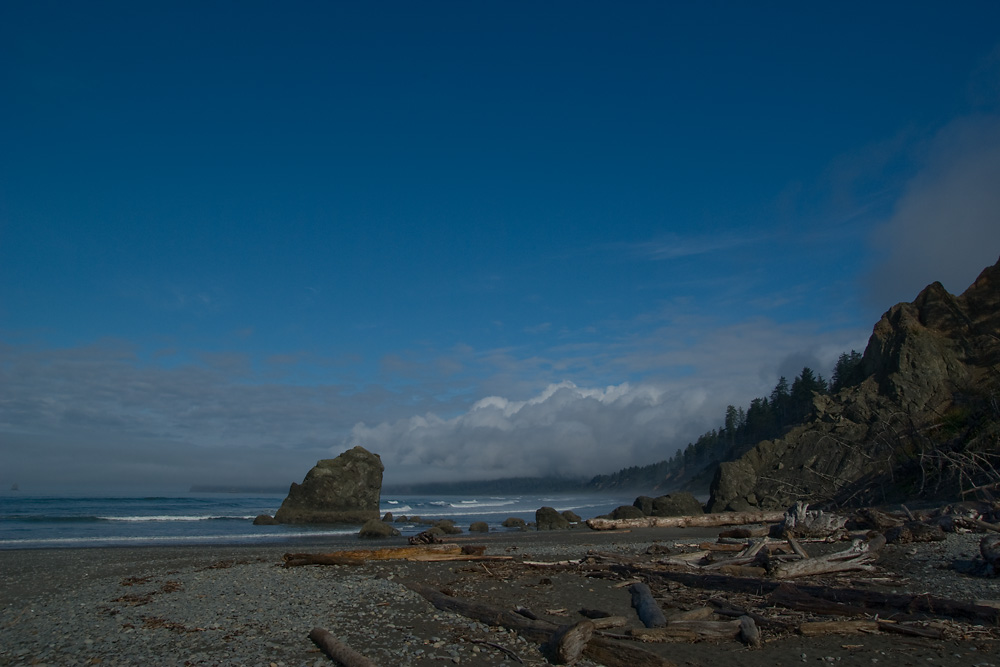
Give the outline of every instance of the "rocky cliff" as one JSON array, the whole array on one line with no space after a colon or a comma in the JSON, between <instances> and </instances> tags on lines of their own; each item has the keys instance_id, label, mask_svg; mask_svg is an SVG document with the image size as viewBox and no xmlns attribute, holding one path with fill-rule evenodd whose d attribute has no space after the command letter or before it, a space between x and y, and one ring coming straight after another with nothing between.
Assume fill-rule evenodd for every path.
<instances>
[{"instance_id":1,"label":"rocky cliff","mask_svg":"<svg viewBox=\"0 0 1000 667\"><path fill-rule=\"evenodd\" d=\"M384 467L379 456L371 453L359 446L350 450L333 459L320 460L306 475L302 484L292 483L287 496L273 518L280 523L339 523L362 524L371 519L378 519L382 477Z\"/></svg>"},{"instance_id":2,"label":"rocky cliff","mask_svg":"<svg viewBox=\"0 0 1000 667\"><path fill-rule=\"evenodd\" d=\"M882 502L920 496L955 496L975 490L988 492L1000 485L1000 408L1000 261L985 270L961 296L952 296L937 281L924 289L912 303L899 303L884 314L874 328L863 357L864 381L833 396L815 395L812 418L777 439L763 441L739 459L721 464L711 487L710 511L785 507L800 499L815 504L838 505Z\"/></svg>"}]
</instances>

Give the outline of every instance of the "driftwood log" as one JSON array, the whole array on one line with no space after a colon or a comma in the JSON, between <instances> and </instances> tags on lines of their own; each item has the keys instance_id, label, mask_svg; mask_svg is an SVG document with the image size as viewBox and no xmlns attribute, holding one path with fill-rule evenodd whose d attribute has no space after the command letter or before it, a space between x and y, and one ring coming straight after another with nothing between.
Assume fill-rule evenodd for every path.
<instances>
[{"instance_id":1,"label":"driftwood log","mask_svg":"<svg viewBox=\"0 0 1000 667\"><path fill-rule=\"evenodd\" d=\"M646 642L671 642L733 639L738 638L749 646L756 648L761 646L760 632L754 620L749 616L743 616L735 620L729 621L695 620L671 620L661 627L632 629L628 633L635 639Z\"/></svg>"},{"instance_id":2,"label":"driftwood log","mask_svg":"<svg viewBox=\"0 0 1000 667\"><path fill-rule=\"evenodd\" d=\"M886 618L899 614L922 614L928 616L959 618L991 626L1000 626L1000 608L979 604L970 603L924 594L883 593L867 590L803 584L794 585L777 580L699 573L671 571L631 565L613 565L611 569L633 575L641 575L649 579L658 579L680 583L689 587L713 590L748 593L756 595L770 594L780 586L823 600L857 606Z\"/></svg>"},{"instance_id":3,"label":"driftwood log","mask_svg":"<svg viewBox=\"0 0 1000 667\"><path fill-rule=\"evenodd\" d=\"M553 664L566 665L573 665L582 657L588 643L591 639L596 629L595 624L589 620L584 620L574 624L560 627L542 647L542 651Z\"/></svg>"},{"instance_id":4,"label":"driftwood log","mask_svg":"<svg viewBox=\"0 0 1000 667\"><path fill-rule=\"evenodd\" d=\"M738 619L731 621L679 621L671 622L662 627L650 628L638 628L630 630L629 634L637 640L647 642L676 642L680 641L689 642L704 640L735 639L740 633L740 623Z\"/></svg>"},{"instance_id":5,"label":"driftwood log","mask_svg":"<svg viewBox=\"0 0 1000 667\"><path fill-rule=\"evenodd\" d=\"M946 635L940 628L932 628L886 621L864 620L849 620L847 621L819 621L802 623L799 628L800 635L809 636L819 636L833 634L869 634L881 631L925 638L940 639Z\"/></svg>"},{"instance_id":6,"label":"driftwood log","mask_svg":"<svg viewBox=\"0 0 1000 667\"><path fill-rule=\"evenodd\" d=\"M983 558L991 569L993 574L1000 574L1000 534L993 533L984 537L980 542L980 552Z\"/></svg>"},{"instance_id":7,"label":"driftwood log","mask_svg":"<svg viewBox=\"0 0 1000 667\"><path fill-rule=\"evenodd\" d=\"M777 523L784 519L786 513L778 511L750 511L746 512L726 512L710 514L667 517L645 517L629 519L611 519L593 518L586 521L587 526L595 530L613 530L627 528L707 527L711 527L765 523Z\"/></svg>"},{"instance_id":8,"label":"driftwood log","mask_svg":"<svg viewBox=\"0 0 1000 667\"><path fill-rule=\"evenodd\" d=\"M512 560L510 556L484 556L485 547L466 545L450 544L433 544L366 550L349 550L318 554L312 553L291 553L283 555L283 566L288 567L308 565L359 565L369 561L382 560L435 561L488 560Z\"/></svg>"},{"instance_id":9,"label":"driftwood log","mask_svg":"<svg viewBox=\"0 0 1000 667\"><path fill-rule=\"evenodd\" d=\"M344 667L378 667L376 663L339 641L328 631L319 627L313 627L308 636L327 656Z\"/></svg>"},{"instance_id":10,"label":"driftwood log","mask_svg":"<svg viewBox=\"0 0 1000 667\"><path fill-rule=\"evenodd\" d=\"M424 585L410 582L406 586L426 599L438 609L454 612L486 624L505 627L513 630L527 638L540 643L548 643L560 629L558 625L542 620L531 620L517 613L489 605L460 599ZM593 634L582 654L592 660L610 667L676 667L674 663L656 654L636 646Z\"/></svg>"},{"instance_id":11,"label":"driftwood log","mask_svg":"<svg viewBox=\"0 0 1000 667\"><path fill-rule=\"evenodd\" d=\"M746 615L739 618L740 639L746 644L754 648L761 648L762 642L759 629L753 617Z\"/></svg>"},{"instance_id":12,"label":"driftwood log","mask_svg":"<svg viewBox=\"0 0 1000 667\"><path fill-rule=\"evenodd\" d=\"M821 557L811 558L807 557L796 561L772 561L768 563L768 571L771 577L778 579L786 579L807 576L857 570L869 570L873 568L872 562L886 542L885 538L879 533L867 541L856 540L849 549ZM793 548L797 545L801 552L801 547L795 541Z\"/></svg>"},{"instance_id":13,"label":"driftwood log","mask_svg":"<svg viewBox=\"0 0 1000 667\"><path fill-rule=\"evenodd\" d=\"M646 628L661 628L667 625L667 621L661 609L653 597L648 585L640 582L632 584L629 588L631 595L631 602L640 620Z\"/></svg>"}]
</instances>

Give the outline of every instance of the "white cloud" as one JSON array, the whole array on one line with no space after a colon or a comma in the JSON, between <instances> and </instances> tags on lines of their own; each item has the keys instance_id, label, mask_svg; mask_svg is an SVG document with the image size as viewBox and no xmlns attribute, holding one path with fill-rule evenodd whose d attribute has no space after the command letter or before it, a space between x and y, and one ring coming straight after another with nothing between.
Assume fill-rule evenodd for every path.
<instances>
[{"instance_id":1,"label":"white cloud","mask_svg":"<svg viewBox=\"0 0 1000 667\"><path fill-rule=\"evenodd\" d=\"M1000 116L981 116L953 121L940 131L931 142L923 167L907 186L890 219L874 233L873 242L884 254L884 260L870 275L869 286L873 302L883 307L902 301L911 301L929 282L940 281L951 293L961 293L971 284L982 269L995 263L1000 255Z\"/></svg>"},{"instance_id":2,"label":"white cloud","mask_svg":"<svg viewBox=\"0 0 1000 667\"><path fill-rule=\"evenodd\" d=\"M403 389L377 384L295 383L296 369L306 366L310 374L328 366L311 356L275 375L269 364L255 364L239 355L207 355L183 350L162 360L155 353L145 360L130 343L119 340L66 349L0 344L0 483L97 484L106 487L143 484L183 487L193 483L284 484L299 480L314 463L359 443L382 456L388 483L550 474L583 477L661 460L721 422L726 404L748 405L751 398L770 393L779 371L806 362L827 375L838 354L862 343L868 332L827 330L828 323L779 323L762 318L723 327L710 317L684 316L670 311L627 324L623 336L559 346L477 350L465 345L416 355ZM343 365L330 364L334 376L343 374Z\"/></svg>"},{"instance_id":3,"label":"white cloud","mask_svg":"<svg viewBox=\"0 0 1000 667\"><path fill-rule=\"evenodd\" d=\"M636 461L651 462L671 453L679 416L686 411L697 411L705 398L704 394L670 395L661 388L646 384L635 386L626 383L601 389L580 387L568 381L550 385L527 400L516 401L494 395L479 400L466 412L449 420L430 414L370 426L360 423L354 427L347 446L361 445L380 454L387 465L387 474L399 482L409 479L449 480L548 475L578 477L611 471Z\"/></svg>"}]
</instances>

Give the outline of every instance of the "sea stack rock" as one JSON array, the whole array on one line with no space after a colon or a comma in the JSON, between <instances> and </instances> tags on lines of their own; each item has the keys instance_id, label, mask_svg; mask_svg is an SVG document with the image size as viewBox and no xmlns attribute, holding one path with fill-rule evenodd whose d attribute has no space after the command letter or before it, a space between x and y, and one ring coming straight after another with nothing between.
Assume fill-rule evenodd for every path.
<instances>
[{"instance_id":1,"label":"sea stack rock","mask_svg":"<svg viewBox=\"0 0 1000 667\"><path fill-rule=\"evenodd\" d=\"M279 523L337 523L362 524L371 519L378 519L382 476L384 467L379 456L371 453L359 446L350 450L333 459L320 460L306 475L302 484L292 483L288 495L274 516Z\"/></svg>"}]
</instances>

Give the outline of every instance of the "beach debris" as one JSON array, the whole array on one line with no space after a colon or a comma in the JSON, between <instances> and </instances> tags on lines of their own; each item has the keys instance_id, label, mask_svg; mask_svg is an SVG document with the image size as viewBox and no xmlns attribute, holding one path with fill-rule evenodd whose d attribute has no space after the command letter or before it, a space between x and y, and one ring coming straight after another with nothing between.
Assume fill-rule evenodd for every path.
<instances>
[{"instance_id":1,"label":"beach debris","mask_svg":"<svg viewBox=\"0 0 1000 667\"><path fill-rule=\"evenodd\" d=\"M1000 570L1000 534L993 533L985 536L980 542L980 552L988 567L991 574L996 575Z\"/></svg>"},{"instance_id":2,"label":"beach debris","mask_svg":"<svg viewBox=\"0 0 1000 667\"><path fill-rule=\"evenodd\" d=\"M330 658L344 667L378 667L376 663L359 653L337 639L328 631L320 627L314 627L307 636Z\"/></svg>"},{"instance_id":3,"label":"beach debris","mask_svg":"<svg viewBox=\"0 0 1000 667\"><path fill-rule=\"evenodd\" d=\"M629 590L631 595L632 605L636 612L640 620L646 628L661 628L667 625L667 621L661 609L653 597L650 589L647 584L641 582L630 585Z\"/></svg>"},{"instance_id":4,"label":"beach debris","mask_svg":"<svg viewBox=\"0 0 1000 667\"><path fill-rule=\"evenodd\" d=\"M589 620L583 620L574 624L562 626L541 646L542 652L552 664L567 665L573 665L582 657L587 644L591 639L596 629L595 624Z\"/></svg>"},{"instance_id":5,"label":"beach debris","mask_svg":"<svg viewBox=\"0 0 1000 667\"><path fill-rule=\"evenodd\" d=\"M457 598L425 585L409 581L406 586L426 599L438 609L459 614L486 624L505 627L530 640L551 645L553 638L562 628L549 621L528 619L514 611L510 611L491 605ZM594 628L582 651L582 655L595 662L611 667L675 667L674 663L656 654L625 642L602 636ZM582 627L575 635L579 638L586 633Z\"/></svg>"},{"instance_id":6,"label":"beach debris","mask_svg":"<svg viewBox=\"0 0 1000 667\"><path fill-rule=\"evenodd\" d=\"M886 542L885 537L880 534L876 534L867 541L854 540L851 547L846 550L820 557L810 558L807 554L795 561L784 561L776 559L769 559L766 565L769 576L778 579L784 579L857 570L870 570L874 568L873 562ZM796 543L800 552L805 553Z\"/></svg>"},{"instance_id":7,"label":"beach debris","mask_svg":"<svg viewBox=\"0 0 1000 667\"><path fill-rule=\"evenodd\" d=\"M293 553L283 554L283 567L311 565L361 565L369 561L396 560L419 561L453 561L494 560L499 561L512 560L511 556L489 556L485 554L486 547L478 545L461 545L451 543L445 544L412 545L408 546L366 550L348 550L326 553Z\"/></svg>"},{"instance_id":8,"label":"beach debris","mask_svg":"<svg viewBox=\"0 0 1000 667\"><path fill-rule=\"evenodd\" d=\"M798 501L786 511L779 528L780 534L795 537L824 537L828 538L836 536L845 531L847 517L840 515L823 512L822 510L808 510L808 504L802 501Z\"/></svg>"},{"instance_id":9,"label":"beach debris","mask_svg":"<svg viewBox=\"0 0 1000 667\"><path fill-rule=\"evenodd\" d=\"M733 525L743 525L781 522L784 518L786 513L779 511L749 511L745 512L723 512L710 514L664 517L649 516L627 519L610 519L594 518L586 520L586 525L594 530L610 530L638 528L715 527Z\"/></svg>"}]
</instances>

